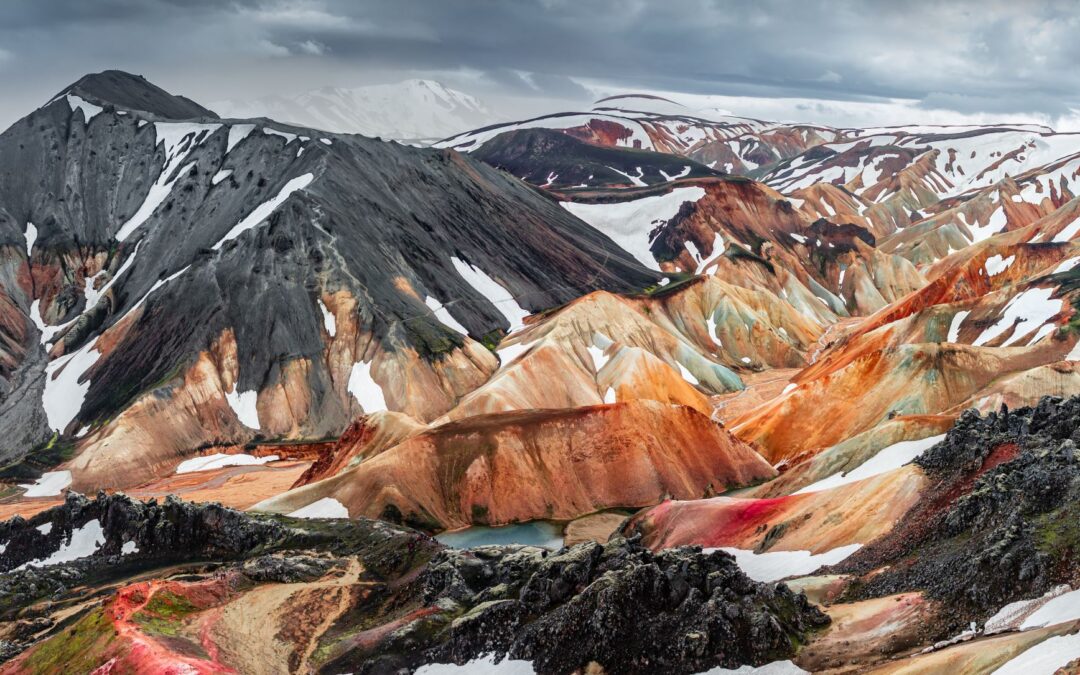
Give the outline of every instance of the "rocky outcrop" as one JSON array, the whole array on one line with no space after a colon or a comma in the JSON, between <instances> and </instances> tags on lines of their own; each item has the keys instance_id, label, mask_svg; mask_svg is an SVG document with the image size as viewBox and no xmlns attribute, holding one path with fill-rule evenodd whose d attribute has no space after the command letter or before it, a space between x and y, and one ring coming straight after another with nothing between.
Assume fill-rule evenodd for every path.
<instances>
[{"instance_id":1,"label":"rocky outcrop","mask_svg":"<svg viewBox=\"0 0 1080 675\"><path fill-rule=\"evenodd\" d=\"M952 630L972 620L983 620L1009 602L1041 595L1057 583L1074 582L1080 549L1075 530L1080 507L1080 467L1075 446L1080 439L1080 397L1065 400L1046 397L1037 406L986 414L964 413L944 440L923 453L915 462L935 481L896 530L843 563L839 568L852 573L887 568L870 576L853 593L861 597L874 597L917 588L949 607Z\"/></svg>"},{"instance_id":2,"label":"rocky outcrop","mask_svg":"<svg viewBox=\"0 0 1080 675\"><path fill-rule=\"evenodd\" d=\"M369 521L339 521L307 528L284 524L281 520L263 516L253 516L214 504L194 504L170 497L161 502L132 500L122 494L104 495L91 499L71 492L63 504L26 519L17 516L0 524L0 613L7 616L38 599L92 579L99 579L145 568L197 560L234 560L283 549L313 547L335 553L363 545L377 551L388 541L399 541L402 550L432 550L434 543L424 535L384 527ZM381 561L374 557L367 561L373 570L390 571L394 555Z\"/></svg>"},{"instance_id":3,"label":"rocky outcrop","mask_svg":"<svg viewBox=\"0 0 1080 675\"><path fill-rule=\"evenodd\" d=\"M785 586L751 583L726 553L703 554L697 549L680 549L654 554L635 542L620 538L605 545L588 542L549 556L536 549L488 548L471 551L446 551L434 558L419 581L426 603L449 609L424 620L425 626L393 635L375 649L356 649L327 664L335 670L358 668L358 672L382 672L417 663L418 651L426 661L466 663L485 654L530 661L537 674L580 672L593 663L612 673L696 673L714 666L734 668L741 664L762 664L789 657L812 632L828 624L827 617Z\"/></svg>"},{"instance_id":4,"label":"rocky outcrop","mask_svg":"<svg viewBox=\"0 0 1080 675\"><path fill-rule=\"evenodd\" d=\"M829 619L786 586L751 582L730 556L687 548L654 554L636 542L620 538L605 545L586 543L554 553L523 546L488 547L471 551L449 550L417 532L369 521L302 521L253 516L214 506L197 506L173 500L142 504L117 495L90 500L72 495L65 504L25 522L18 519L0 524L6 573L0 583L0 635L21 640L4 642L2 673L50 671L57 666L89 671L100 666L137 670L250 671L273 665L301 671L374 673L410 671L426 663L465 663L483 657L527 659L538 673L571 673L597 663L608 672L698 672L717 666L732 668L787 659ZM18 559L48 554L92 524L100 524L99 547L62 564L9 570ZM136 574L140 576L100 601L83 601L74 616L65 615L69 600L81 597L76 585L110 585Z\"/></svg>"}]
</instances>

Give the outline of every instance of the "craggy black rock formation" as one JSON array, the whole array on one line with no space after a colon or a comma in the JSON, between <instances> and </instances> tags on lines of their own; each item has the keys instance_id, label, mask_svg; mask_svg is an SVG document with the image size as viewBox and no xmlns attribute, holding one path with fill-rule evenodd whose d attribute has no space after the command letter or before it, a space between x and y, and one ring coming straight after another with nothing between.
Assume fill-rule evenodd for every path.
<instances>
[{"instance_id":1,"label":"craggy black rock formation","mask_svg":"<svg viewBox=\"0 0 1080 675\"><path fill-rule=\"evenodd\" d=\"M419 581L424 605L442 608L370 652L353 652L326 666L329 671L356 668L361 672L387 672L429 661L465 663L488 653L531 661L537 673L571 673L595 661L612 673L696 673L718 665L760 664L790 657L811 631L827 625L828 617L782 584L762 584L748 579L726 552L704 554L695 546L653 553L635 541L620 538L606 544L584 543L554 554L528 547L489 547L466 551L445 550L434 558Z\"/></svg>"},{"instance_id":2,"label":"craggy black rock formation","mask_svg":"<svg viewBox=\"0 0 1080 675\"><path fill-rule=\"evenodd\" d=\"M586 543L554 553L528 546L485 547L468 551L447 549L423 534L385 523L363 520L302 520L245 514L216 505L195 505L177 500L141 503L117 494L92 500L73 494L64 504L26 520L16 518L1 524L0 633L9 641L0 650L10 658L52 626L47 607L84 591L161 569L175 573L180 562L205 561L200 573L233 566L253 583L293 583L311 581L348 566L345 558L355 558L364 570L355 606L335 624L328 647L334 656L319 666L323 672L405 672L431 662L467 662L491 653L532 662L538 673L569 673L596 661L611 673L695 673L718 665L733 667L789 658L811 632L829 623L825 615L782 584L762 584L745 577L729 554L688 547L653 553L635 541L620 538L605 545ZM14 568L62 549L77 530L100 524L102 541L92 554L54 566ZM348 636L383 625L376 638L350 643Z\"/></svg>"},{"instance_id":3,"label":"craggy black rock formation","mask_svg":"<svg viewBox=\"0 0 1080 675\"><path fill-rule=\"evenodd\" d=\"M308 521L248 514L214 504L193 504L170 496L160 503L155 500L141 502L120 494L99 496L95 500L70 492L65 503L24 520L20 515L0 524L0 619L12 617L15 612L44 597L58 594L78 584L102 584L142 570L186 562L248 560L252 578L302 578L323 565L316 559L291 560L287 566L269 553L286 550L314 550L336 555L359 555L372 575L390 577L421 564L440 547L432 538L418 532L368 520ZM75 533L100 532L99 544L58 564L46 565L42 563L80 539Z\"/></svg>"},{"instance_id":4,"label":"craggy black rock formation","mask_svg":"<svg viewBox=\"0 0 1080 675\"><path fill-rule=\"evenodd\" d=\"M1076 583L1080 578L1080 467L1076 448L1080 437L1080 396L1066 400L1045 396L1037 406L979 416L974 410L965 412L943 441L924 452L915 462L937 481L892 534L865 548L836 568L840 571L866 572L886 564L890 567L854 590L855 597L878 597L909 590L924 590L929 597L942 601L952 621L943 632L953 631L973 620L983 620L1009 602L1041 595L1059 583Z\"/></svg>"}]
</instances>

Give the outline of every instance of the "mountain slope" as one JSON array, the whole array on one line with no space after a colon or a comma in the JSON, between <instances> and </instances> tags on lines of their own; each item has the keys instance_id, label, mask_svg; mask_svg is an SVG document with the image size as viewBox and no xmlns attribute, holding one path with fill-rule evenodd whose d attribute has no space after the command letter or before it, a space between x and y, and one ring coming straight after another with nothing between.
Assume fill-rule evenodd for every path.
<instances>
[{"instance_id":1,"label":"mountain slope","mask_svg":"<svg viewBox=\"0 0 1080 675\"><path fill-rule=\"evenodd\" d=\"M598 187L624 187L648 185L684 178L698 178L722 174L696 162L669 154L590 144L565 134L545 129L521 129L503 133L488 141L470 155L519 177L529 183L551 189Z\"/></svg>"}]
</instances>

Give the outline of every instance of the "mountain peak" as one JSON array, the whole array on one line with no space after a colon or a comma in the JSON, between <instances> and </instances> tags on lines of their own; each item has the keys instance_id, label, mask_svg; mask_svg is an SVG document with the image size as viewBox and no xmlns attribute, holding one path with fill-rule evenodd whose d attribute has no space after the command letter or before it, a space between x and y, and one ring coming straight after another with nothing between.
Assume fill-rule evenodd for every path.
<instances>
[{"instance_id":1,"label":"mountain peak","mask_svg":"<svg viewBox=\"0 0 1080 675\"><path fill-rule=\"evenodd\" d=\"M118 70L108 70L86 75L64 89L60 95L74 94L96 103L110 103L121 108L146 112L166 118L175 119L185 119L216 116L213 112L184 97L171 94L141 76Z\"/></svg>"}]
</instances>

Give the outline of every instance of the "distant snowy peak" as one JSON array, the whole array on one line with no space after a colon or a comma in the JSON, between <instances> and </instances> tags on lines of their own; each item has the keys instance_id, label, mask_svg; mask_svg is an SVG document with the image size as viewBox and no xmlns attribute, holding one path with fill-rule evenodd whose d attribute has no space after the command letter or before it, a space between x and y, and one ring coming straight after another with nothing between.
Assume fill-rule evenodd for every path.
<instances>
[{"instance_id":1,"label":"distant snowy peak","mask_svg":"<svg viewBox=\"0 0 1080 675\"><path fill-rule=\"evenodd\" d=\"M482 102L470 95L431 80L412 79L397 83L353 88L326 87L291 96L270 96L248 101L224 101L214 105L222 116L237 118L266 117L333 132L354 133L414 143L426 143L458 133L493 123L495 118Z\"/></svg>"},{"instance_id":2,"label":"distant snowy peak","mask_svg":"<svg viewBox=\"0 0 1080 675\"><path fill-rule=\"evenodd\" d=\"M593 111L644 117L681 117L723 124L746 125L755 130L761 130L781 126L782 124L734 115L729 111L714 107L691 107L670 99L648 94L621 94L596 100L592 107Z\"/></svg>"}]
</instances>

